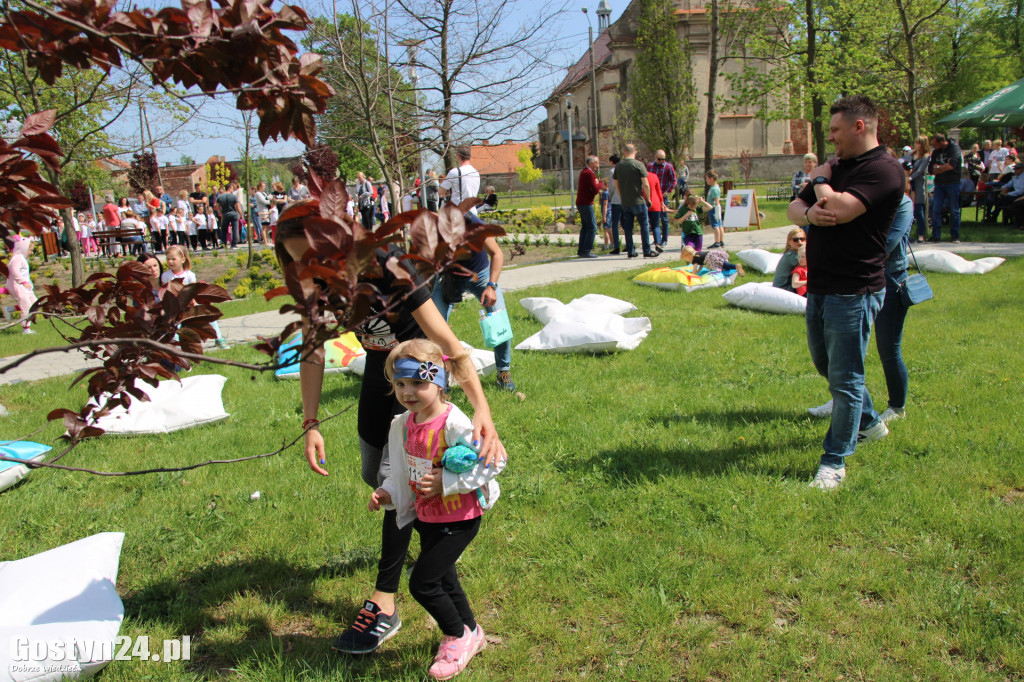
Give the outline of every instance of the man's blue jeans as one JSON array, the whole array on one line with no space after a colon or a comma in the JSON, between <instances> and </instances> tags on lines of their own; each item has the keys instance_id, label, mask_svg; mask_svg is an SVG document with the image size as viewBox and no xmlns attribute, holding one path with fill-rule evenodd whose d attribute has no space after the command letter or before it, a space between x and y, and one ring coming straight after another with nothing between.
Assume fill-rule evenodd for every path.
<instances>
[{"instance_id":1,"label":"man's blue jeans","mask_svg":"<svg viewBox=\"0 0 1024 682\"><path fill-rule=\"evenodd\" d=\"M651 214L658 217L658 224L652 224L652 229L660 239L655 241L663 246L667 245L667 241L670 229L669 218L669 213L668 206L665 204L665 210Z\"/></svg>"},{"instance_id":2,"label":"man's blue jeans","mask_svg":"<svg viewBox=\"0 0 1024 682\"><path fill-rule=\"evenodd\" d=\"M633 218L636 217L640 226L642 246L644 255L652 252L650 242L650 237L648 219L648 212L645 204L639 204L637 205L622 205L622 217L621 221L626 243L627 253L634 253L633 233Z\"/></svg>"},{"instance_id":3,"label":"man's blue jeans","mask_svg":"<svg viewBox=\"0 0 1024 682\"><path fill-rule=\"evenodd\" d=\"M619 228L622 216L622 209L621 204L616 204L612 203L610 207L609 216L610 227L612 234L612 250L619 251Z\"/></svg>"},{"instance_id":4,"label":"man's blue jeans","mask_svg":"<svg viewBox=\"0 0 1024 682\"><path fill-rule=\"evenodd\" d=\"M486 288L490 275L490 270L489 266L477 273L477 282L469 279L460 279L463 291L471 293L478 301ZM510 371L511 357L511 339L494 348L496 371ZM439 280L435 280L435 284L432 293L433 302L447 322L455 303L446 302ZM486 310L491 311L505 309L505 304L501 286L495 289L496 297L496 305Z\"/></svg>"},{"instance_id":5,"label":"man's blue jeans","mask_svg":"<svg viewBox=\"0 0 1024 682\"><path fill-rule=\"evenodd\" d=\"M960 188L958 184L935 184L931 218L933 232L932 239L941 239L942 211L948 205L950 213L950 236L952 240L958 240L961 220L961 211L959 198L960 194Z\"/></svg>"},{"instance_id":6,"label":"man's blue jeans","mask_svg":"<svg viewBox=\"0 0 1024 682\"><path fill-rule=\"evenodd\" d=\"M927 227L925 215L925 205L922 203L914 203L914 219L917 229L917 236L920 238L927 238Z\"/></svg>"},{"instance_id":7,"label":"man's blue jeans","mask_svg":"<svg viewBox=\"0 0 1024 682\"><path fill-rule=\"evenodd\" d=\"M648 219L653 238L653 245L660 245L667 240L667 221L662 221L663 217L667 216L667 211L648 211ZM661 224L665 222L665 227Z\"/></svg>"},{"instance_id":8,"label":"man's blue jeans","mask_svg":"<svg viewBox=\"0 0 1024 682\"><path fill-rule=\"evenodd\" d=\"M831 423L823 442L824 453L820 464L835 467L843 467L845 458L855 451L859 431L874 426L879 418L865 384L864 362L873 322L882 306L885 294L884 290L876 293L860 295L808 294L806 313L808 344L812 360L819 374L827 378L833 402Z\"/></svg>"},{"instance_id":9,"label":"man's blue jeans","mask_svg":"<svg viewBox=\"0 0 1024 682\"><path fill-rule=\"evenodd\" d=\"M593 248L596 232L596 224L595 213L593 204L589 205L579 205L576 207L578 211L581 225L579 236L577 254L582 255L589 254Z\"/></svg>"}]
</instances>

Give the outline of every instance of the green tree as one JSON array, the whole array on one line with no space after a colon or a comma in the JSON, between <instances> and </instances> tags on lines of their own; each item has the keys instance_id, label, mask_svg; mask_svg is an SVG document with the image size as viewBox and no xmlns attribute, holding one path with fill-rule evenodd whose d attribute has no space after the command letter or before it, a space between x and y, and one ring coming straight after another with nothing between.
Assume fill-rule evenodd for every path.
<instances>
[{"instance_id":1,"label":"green tree","mask_svg":"<svg viewBox=\"0 0 1024 682\"><path fill-rule=\"evenodd\" d=\"M688 41L678 39L673 3L669 0L641 0L639 22L636 41L637 55L631 74L629 90L629 105L633 130L649 148L663 148L670 160L677 164L681 161L684 153L692 144L698 109L696 93L691 73L691 52Z\"/></svg>"},{"instance_id":2,"label":"green tree","mask_svg":"<svg viewBox=\"0 0 1024 682\"><path fill-rule=\"evenodd\" d=\"M379 33L370 18L362 17L359 6L353 5L354 15L338 14L333 19L317 18L303 42L306 48L322 56L324 66L322 77L334 88L336 96L328 101L327 111L318 117L318 141L330 145L337 157L338 171L349 179L361 170L377 177L383 175L388 184L413 173L418 152L415 114L415 98L411 85L391 63L378 44Z\"/></svg>"},{"instance_id":3,"label":"green tree","mask_svg":"<svg viewBox=\"0 0 1024 682\"><path fill-rule=\"evenodd\" d=\"M537 181L543 177L543 170L536 168L533 164L533 154L531 149L524 147L517 152L517 157L520 163L516 170L521 183L532 186Z\"/></svg>"}]
</instances>

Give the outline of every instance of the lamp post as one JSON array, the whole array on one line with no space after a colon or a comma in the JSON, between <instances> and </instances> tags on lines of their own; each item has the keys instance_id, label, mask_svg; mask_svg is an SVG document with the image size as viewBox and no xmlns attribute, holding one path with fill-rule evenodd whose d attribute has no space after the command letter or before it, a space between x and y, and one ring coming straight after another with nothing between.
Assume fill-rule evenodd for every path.
<instances>
[{"instance_id":1,"label":"lamp post","mask_svg":"<svg viewBox=\"0 0 1024 682\"><path fill-rule=\"evenodd\" d=\"M570 218L574 218L574 181L573 144L572 121L573 116L572 103L572 99L571 95L566 95L566 107L568 111L568 134L569 156L570 203L569 212Z\"/></svg>"},{"instance_id":2,"label":"lamp post","mask_svg":"<svg viewBox=\"0 0 1024 682\"><path fill-rule=\"evenodd\" d=\"M591 144L593 155L600 157L598 139L598 132L596 88L596 77L594 55L594 46L593 26L589 16L588 7L583 7L582 11L587 18L588 22L588 27L589 41L588 46L590 66L591 105L588 113L588 117L590 122L591 136Z\"/></svg>"}]
</instances>

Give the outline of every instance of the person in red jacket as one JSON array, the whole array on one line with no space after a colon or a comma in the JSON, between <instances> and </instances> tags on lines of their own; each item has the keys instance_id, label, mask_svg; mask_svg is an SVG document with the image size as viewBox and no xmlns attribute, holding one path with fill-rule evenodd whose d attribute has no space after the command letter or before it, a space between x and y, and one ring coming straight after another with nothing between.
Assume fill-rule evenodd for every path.
<instances>
[{"instance_id":1,"label":"person in red jacket","mask_svg":"<svg viewBox=\"0 0 1024 682\"><path fill-rule=\"evenodd\" d=\"M663 248L661 245L667 238L667 234L662 234L662 230L667 229L662 226L662 216L666 210L660 181L655 173L648 171L648 180L650 184L651 196L651 201L648 207L648 221L653 230L653 241L652 245L655 251L659 254L663 252Z\"/></svg>"},{"instance_id":2,"label":"person in red jacket","mask_svg":"<svg viewBox=\"0 0 1024 682\"><path fill-rule=\"evenodd\" d=\"M598 157L592 155L587 157L585 166L581 171L579 176L576 205L580 218L581 225L580 229L577 254L579 258L597 258L596 254L592 253L597 228L595 214L594 202L595 198L605 187L604 183L598 179L597 174L599 163Z\"/></svg>"}]
</instances>

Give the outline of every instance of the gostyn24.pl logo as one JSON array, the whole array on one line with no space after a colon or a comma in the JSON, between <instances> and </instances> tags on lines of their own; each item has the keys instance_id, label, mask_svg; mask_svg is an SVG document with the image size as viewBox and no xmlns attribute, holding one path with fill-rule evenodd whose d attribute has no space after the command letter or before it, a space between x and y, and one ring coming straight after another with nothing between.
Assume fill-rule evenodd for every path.
<instances>
[{"instance_id":1,"label":"gostyn24.pl logo","mask_svg":"<svg viewBox=\"0 0 1024 682\"><path fill-rule=\"evenodd\" d=\"M191 637L186 635L178 639L164 639L160 649L151 651L149 637L144 635L136 637L119 636L112 640L73 639L67 640L45 640L19 636L10 639L10 659L16 663L49 665L63 662L118 661L140 660L157 662L186 661L191 659Z\"/></svg>"}]
</instances>

